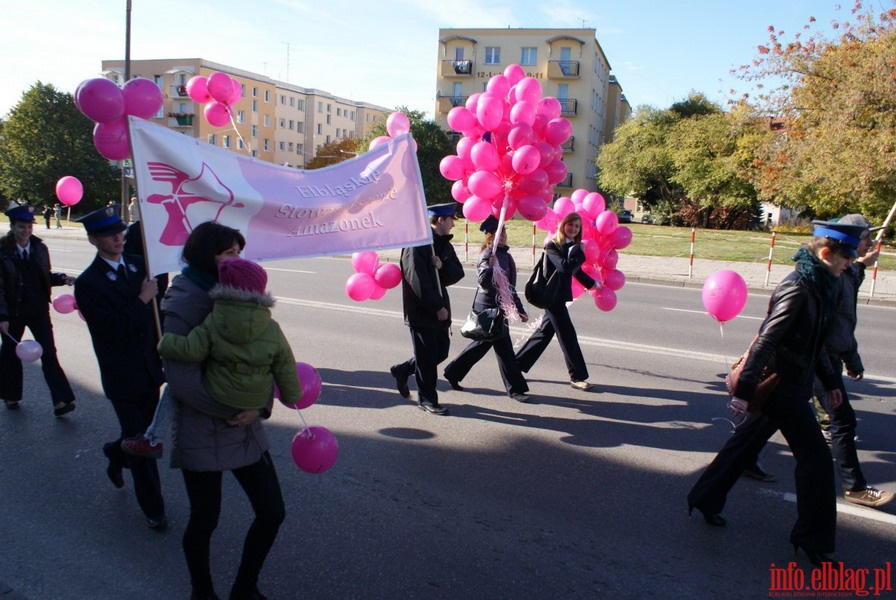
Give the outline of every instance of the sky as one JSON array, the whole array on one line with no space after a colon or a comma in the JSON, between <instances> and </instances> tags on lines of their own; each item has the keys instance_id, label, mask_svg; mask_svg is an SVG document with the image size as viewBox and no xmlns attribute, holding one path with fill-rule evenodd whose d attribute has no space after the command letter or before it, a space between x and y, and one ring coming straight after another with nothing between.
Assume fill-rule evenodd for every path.
<instances>
[{"instance_id":1,"label":"sky","mask_svg":"<svg viewBox=\"0 0 896 600\"><path fill-rule=\"evenodd\" d=\"M731 88L748 92L748 84L733 77L729 71L755 59L757 46L767 42L769 25L790 35L800 32L812 16L818 29L829 32L831 20L849 21L852 0L632 0L480 0L314 0L131 0L131 60L196 57L268 76L281 81L392 109L400 105L425 112L431 118L434 111L439 28L592 28L631 106L648 105L663 109L697 91L724 106ZM0 116L4 116L38 80L71 94L80 82L100 75L102 60L125 58L127 0L34 0L4 11L0 24ZM866 4L891 6L894 0L874 0Z\"/></svg>"}]
</instances>

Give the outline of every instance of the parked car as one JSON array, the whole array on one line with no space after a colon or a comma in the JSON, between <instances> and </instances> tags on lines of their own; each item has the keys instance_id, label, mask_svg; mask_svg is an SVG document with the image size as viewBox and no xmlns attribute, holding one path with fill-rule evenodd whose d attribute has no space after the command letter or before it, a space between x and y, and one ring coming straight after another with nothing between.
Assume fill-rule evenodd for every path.
<instances>
[{"instance_id":1,"label":"parked car","mask_svg":"<svg viewBox=\"0 0 896 600\"><path fill-rule=\"evenodd\" d=\"M641 217L641 223L648 224L653 224L654 220L651 214L649 213L643 213Z\"/></svg>"},{"instance_id":2,"label":"parked car","mask_svg":"<svg viewBox=\"0 0 896 600\"><path fill-rule=\"evenodd\" d=\"M622 209L618 214L618 223L631 223L632 219L632 211L628 209Z\"/></svg>"}]
</instances>

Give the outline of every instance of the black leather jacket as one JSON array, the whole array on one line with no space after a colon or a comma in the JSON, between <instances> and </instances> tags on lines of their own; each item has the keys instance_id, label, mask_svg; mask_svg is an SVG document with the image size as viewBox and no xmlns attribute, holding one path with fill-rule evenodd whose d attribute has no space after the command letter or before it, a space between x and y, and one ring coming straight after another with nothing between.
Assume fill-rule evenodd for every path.
<instances>
[{"instance_id":1,"label":"black leather jacket","mask_svg":"<svg viewBox=\"0 0 896 600\"><path fill-rule=\"evenodd\" d=\"M834 304L824 299L822 289L795 270L779 284L771 297L767 315L752 346L735 391L735 397L751 402L760 376L767 364L771 366L785 384L805 385L814 372L821 380L826 390L837 388L837 381L830 364L822 350L834 313Z\"/></svg>"},{"instance_id":2,"label":"black leather jacket","mask_svg":"<svg viewBox=\"0 0 896 600\"><path fill-rule=\"evenodd\" d=\"M18 315L22 306L24 291L24 281L21 275L22 262L18 255L17 245L11 231L0 240L0 321L6 321ZM38 262L42 277L40 283L39 297L45 297L48 304L51 298L51 287L64 285L67 277L64 273L52 273L49 252L45 244L37 237L32 235L30 239L30 249L33 259Z\"/></svg>"}]
</instances>

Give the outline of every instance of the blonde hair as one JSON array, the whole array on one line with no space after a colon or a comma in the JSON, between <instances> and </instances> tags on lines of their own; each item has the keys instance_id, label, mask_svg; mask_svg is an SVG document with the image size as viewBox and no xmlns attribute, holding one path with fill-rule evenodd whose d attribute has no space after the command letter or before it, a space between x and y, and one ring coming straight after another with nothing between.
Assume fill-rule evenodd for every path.
<instances>
[{"instance_id":1,"label":"blonde hair","mask_svg":"<svg viewBox=\"0 0 896 600\"><path fill-rule=\"evenodd\" d=\"M567 224L574 221L579 221L580 226L582 222L581 216L576 212L569 212L560 222L557 227L557 231L552 238L552 240L556 245L561 246L565 243L566 236L564 231ZM573 241L577 244L581 242L582 236L582 228L581 226L578 233Z\"/></svg>"}]
</instances>

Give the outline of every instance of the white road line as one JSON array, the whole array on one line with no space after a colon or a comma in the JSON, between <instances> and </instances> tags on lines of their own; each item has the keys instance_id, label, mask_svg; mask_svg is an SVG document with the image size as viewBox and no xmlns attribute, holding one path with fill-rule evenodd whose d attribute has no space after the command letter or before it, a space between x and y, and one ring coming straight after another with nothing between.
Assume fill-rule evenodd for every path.
<instances>
[{"instance_id":1,"label":"white road line","mask_svg":"<svg viewBox=\"0 0 896 600\"><path fill-rule=\"evenodd\" d=\"M667 307L661 307L661 310L665 310L679 312L683 312L697 314L707 315L706 311L702 311L689 309L682 309ZM736 318L754 320L763 320L765 317L759 317L745 316L741 315Z\"/></svg>"},{"instance_id":2,"label":"white road line","mask_svg":"<svg viewBox=\"0 0 896 600\"><path fill-rule=\"evenodd\" d=\"M837 512L888 524L892 526L896 526L896 515L872 509L874 508L858 506L845 501L837 501ZM760 488L760 492L767 495L780 497L784 500L795 504L797 500L795 493L777 491L766 488Z\"/></svg>"}]
</instances>

